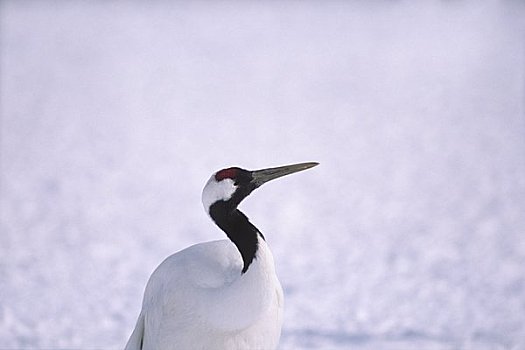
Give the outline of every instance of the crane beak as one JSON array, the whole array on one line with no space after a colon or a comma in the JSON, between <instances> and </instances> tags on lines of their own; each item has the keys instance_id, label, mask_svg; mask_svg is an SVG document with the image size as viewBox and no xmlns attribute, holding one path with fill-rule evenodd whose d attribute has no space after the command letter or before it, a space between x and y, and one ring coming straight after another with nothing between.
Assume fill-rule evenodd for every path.
<instances>
[{"instance_id":1,"label":"crane beak","mask_svg":"<svg viewBox=\"0 0 525 350\"><path fill-rule=\"evenodd\" d=\"M302 163L289 165L278 167L252 171L251 174L253 178L251 182L257 187L258 187L267 182L280 177L311 168L320 164L316 162L308 162L306 163Z\"/></svg>"}]
</instances>

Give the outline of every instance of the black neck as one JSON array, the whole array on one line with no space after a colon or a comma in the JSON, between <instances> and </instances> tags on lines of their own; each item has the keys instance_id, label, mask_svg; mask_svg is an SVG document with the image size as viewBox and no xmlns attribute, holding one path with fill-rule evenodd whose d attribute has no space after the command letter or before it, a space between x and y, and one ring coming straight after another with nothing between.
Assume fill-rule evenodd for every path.
<instances>
[{"instance_id":1,"label":"black neck","mask_svg":"<svg viewBox=\"0 0 525 350\"><path fill-rule=\"evenodd\" d=\"M258 234L264 239L264 238L257 228L255 227L243 213L234 207L233 209L230 203L223 201L219 201L210 206L209 212L211 217L218 226L225 232L228 237L237 247L240 252L243 259L244 265L242 272L245 273L255 257L258 247Z\"/></svg>"}]
</instances>

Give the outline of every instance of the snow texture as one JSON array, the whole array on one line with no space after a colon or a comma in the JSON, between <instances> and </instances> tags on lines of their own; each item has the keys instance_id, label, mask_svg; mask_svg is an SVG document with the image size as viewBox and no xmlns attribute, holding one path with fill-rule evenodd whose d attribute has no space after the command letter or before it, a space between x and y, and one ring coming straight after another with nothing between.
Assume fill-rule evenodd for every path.
<instances>
[{"instance_id":1,"label":"snow texture","mask_svg":"<svg viewBox=\"0 0 525 350\"><path fill-rule=\"evenodd\" d=\"M517 1L193 2L0 1L1 222L0 231L0 349L122 349L137 318L146 281L157 265L167 256L194 243L224 238L201 208L200 192L211 173L229 165L253 169L316 160L321 166L268 184L250 196L240 207L267 237L285 293L285 317L280 349L515 349L525 349L525 4Z\"/></svg>"}]
</instances>

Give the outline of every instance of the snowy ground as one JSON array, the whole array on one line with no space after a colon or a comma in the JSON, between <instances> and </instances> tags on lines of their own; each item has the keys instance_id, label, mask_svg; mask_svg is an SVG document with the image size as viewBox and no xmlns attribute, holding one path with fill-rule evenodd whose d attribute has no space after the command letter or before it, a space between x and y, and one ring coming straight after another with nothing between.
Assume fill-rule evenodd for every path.
<instances>
[{"instance_id":1,"label":"snowy ground","mask_svg":"<svg viewBox=\"0 0 525 350\"><path fill-rule=\"evenodd\" d=\"M206 217L200 203L200 191L212 171L235 164L251 169L303 161L319 161L322 166L268 185L249 198L241 207L269 239L287 300L281 349L525 349L525 5L517 1L378 1L364 2L159 2L1 1L0 6L1 215L0 250L0 349L122 349L138 315L143 289L152 270L168 255L191 244L224 237Z\"/></svg>"}]
</instances>

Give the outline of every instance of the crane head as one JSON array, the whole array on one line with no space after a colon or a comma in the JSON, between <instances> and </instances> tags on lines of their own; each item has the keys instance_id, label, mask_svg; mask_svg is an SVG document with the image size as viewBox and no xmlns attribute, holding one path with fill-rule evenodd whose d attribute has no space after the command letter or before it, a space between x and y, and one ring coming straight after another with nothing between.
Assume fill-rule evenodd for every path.
<instances>
[{"instance_id":1,"label":"crane head","mask_svg":"<svg viewBox=\"0 0 525 350\"><path fill-rule=\"evenodd\" d=\"M236 167L225 168L212 175L204 187L202 195L202 200L205 210L209 213L210 206L219 201L225 201L231 210L235 209L243 199L247 197L251 192L265 183L277 178L314 167L320 163L314 162L309 162L251 171Z\"/></svg>"}]
</instances>

